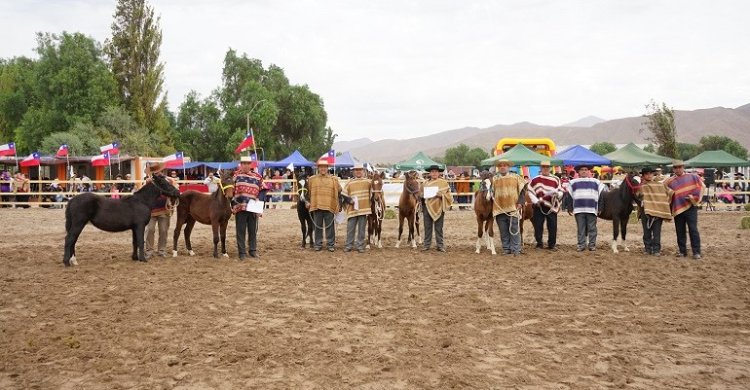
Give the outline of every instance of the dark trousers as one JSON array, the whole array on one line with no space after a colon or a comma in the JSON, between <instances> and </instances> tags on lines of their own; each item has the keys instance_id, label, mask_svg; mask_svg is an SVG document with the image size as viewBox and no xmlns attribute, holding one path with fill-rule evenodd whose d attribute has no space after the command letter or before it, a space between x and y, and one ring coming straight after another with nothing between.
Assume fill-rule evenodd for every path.
<instances>
[{"instance_id":1,"label":"dark trousers","mask_svg":"<svg viewBox=\"0 0 750 390\"><path fill-rule=\"evenodd\" d=\"M495 219L500 234L501 242L504 254L521 254L521 240L519 219L517 215L510 216L506 214L498 214Z\"/></svg>"},{"instance_id":2,"label":"dark trousers","mask_svg":"<svg viewBox=\"0 0 750 390\"><path fill-rule=\"evenodd\" d=\"M534 234L537 246L543 246L543 231L545 220L547 224L548 236L548 247L553 249L556 245L557 225L557 213L550 211L550 209L540 204L536 207L533 208L533 212L532 221L534 229Z\"/></svg>"},{"instance_id":3,"label":"dark trousers","mask_svg":"<svg viewBox=\"0 0 750 390\"><path fill-rule=\"evenodd\" d=\"M249 246L249 252L252 254L256 253L257 249L257 238L258 216L254 213L246 211L241 211L235 214L236 224L236 237L239 255L240 257L244 257L247 253L246 240L247 239Z\"/></svg>"},{"instance_id":4,"label":"dark trousers","mask_svg":"<svg viewBox=\"0 0 750 390\"><path fill-rule=\"evenodd\" d=\"M689 208L689 209L674 217L675 229L676 231L678 247L681 254L687 254L687 233L689 230L690 243L693 254L701 254L701 249L700 236L698 230L698 220L697 207L693 206Z\"/></svg>"},{"instance_id":5,"label":"dark trousers","mask_svg":"<svg viewBox=\"0 0 750 390\"><path fill-rule=\"evenodd\" d=\"M597 228L597 216L592 213L576 213L575 217L577 225L577 245L578 249L592 248L596 248ZM586 241L588 237L588 246Z\"/></svg>"},{"instance_id":6,"label":"dark trousers","mask_svg":"<svg viewBox=\"0 0 750 390\"><path fill-rule=\"evenodd\" d=\"M325 230L327 244L328 248L333 248L335 244L335 236L334 213L323 210L316 210L311 213L314 227L314 248L318 249L322 248L323 242L323 230Z\"/></svg>"},{"instance_id":7,"label":"dark trousers","mask_svg":"<svg viewBox=\"0 0 750 390\"><path fill-rule=\"evenodd\" d=\"M443 233L444 212L437 220L433 220L425 206L423 206L424 222L424 236L423 247L429 249L432 241L433 229L435 233L436 248L444 248Z\"/></svg>"},{"instance_id":8,"label":"dark trousers","mask_svg":"<svg viewBox=\"0 0 750 390\"><path fill-rule=\"evenodd\" d=\"M658 217L643 215L641 219L643 228L643 240L646 253L651 254L661 253L661 234L663 219Z\"/></svg>"}]
</instances>

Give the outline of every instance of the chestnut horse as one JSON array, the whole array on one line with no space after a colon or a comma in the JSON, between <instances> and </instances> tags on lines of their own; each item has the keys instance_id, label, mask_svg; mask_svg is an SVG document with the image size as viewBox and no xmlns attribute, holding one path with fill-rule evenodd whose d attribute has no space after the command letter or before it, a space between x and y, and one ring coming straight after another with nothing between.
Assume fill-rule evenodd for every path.
<instances>
[{"instance_id":1,"label":"chestnut horse","mask_svg":"<svg viewBox=\"0 0 750 390\"><path fill-rule=\"evenodd\" d=\"M177 219L173 236L173 257L177 257L177 248L181 227L185 225L184 233L186 245L190 256L195 256L190 239L191 233L196 221L202 224L211 225L213 233L213 257L218 259L218 244L221 240L222 257L228 257L226 250L226 232L228 223L232 215L231 202L234 192L232 173L224 171L220 178L219 189L212 194L208 194L191 190L186 191L180 195L180 200L177 210Z\"/></svg>"},{"instance_id":2,"label":"chestnut horse","mask_svg":"<svg viewBox=\"0 0 750 390\"><path fill-rule=\"evenodd\" d=\"M378 248L382 248L381 234L383 221L386 208L383 191L383 181L385 177L385 172L381 173L375 172L371 178L371 189L372 193L371 200L371 213L368 217L368 234L367 249L370 249L370 244L377 245ZM376 237L374 242L372 237Z\"/></svg>"},{"instance_id":3,"label":"chestnut horse","mask_svg":"<svg viewBox=\"0 0 750 390\"><path fill-rule=\"evenodd\" d=\"M395 247L398 248L400 245L403 229L403 225L405 218L408 222L408 226L409 230L408 241L410 241L413 248L417 247L416 241L419 236L419 215L421 211L421 186L419 180L419 173L413 170L406 173L402 192L399 201L399 229L398 240Z\"/></svg>"},{"instance_id":4,"label":"chestnut horse","mask_svg":"<svg viewBox=\"0 0 750 390\"><path fill-rule=\"evenodd\" d=\"M473 206L477 223L477 236L476 249L475 253L480 253L483 234L488 233L485 237L486 247L490 250L493 255L497 255L494 244L494 231L493 227L494 221L493 212L492 179L493 175L490 171L485 171L480 174L480 189L474 193L474 204Z\"/></svg>"},{"instance_id":5,"label":"chestnut horse","mask_svg":"<svg viewBox=\"0 0 750 390\"><path fill-rule=\"evenodd\" d=\"M519 230L521 245L523 245L524 239L523 240L524 225L524 221L529 220L531 223L533 216L533 204L529 194L530 188L527 186L525 193L525 202L523 207L521 211L521 215L519 219Z\"/></svg>"}]
</instances>

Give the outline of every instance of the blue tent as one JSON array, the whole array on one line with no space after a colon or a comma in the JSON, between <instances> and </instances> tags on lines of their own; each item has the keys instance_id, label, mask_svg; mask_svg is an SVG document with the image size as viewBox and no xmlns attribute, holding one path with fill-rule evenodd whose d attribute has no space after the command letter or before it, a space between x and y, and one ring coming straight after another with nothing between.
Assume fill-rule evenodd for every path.
<instances>
[{"instance_id":1,"label":"blue tent","mask_svg":"<svg viewBox=\"0 0 750 390\"><path fill-rule=\"evenodd\" d=\"M294 152L285 158L279 161L265 161L260 164L266 167L281 168L287 167L291 163L295 167L312 167L315 163L308 161L297 149Z\"/></svg>"},{"instance_id":2,"label":"blue tent","mask_svg":"<svg viewBox=\"0 0 750 390\"><path fill-rule=\"evenodd\" d=\"M355 163L360 162L352 156L350 152L346 152L342 153L340 156L336 156L335 165L338 169L338 167L345 168L351 168L353 167Z\"/></svg>"},{"instance_id":3,"label":"blue tent","mask_svg":"<svg viewBox=\"0 0 750 390\"><path fill-rule=\"evenodd\" d=\"M601 156L580 145L574 145L555 155L554 158L557 159L562 160L564 165L568 166L571 165L573 166L586 164L595 165L611 165L611 160Z\"/></svg>"}]
</instances>

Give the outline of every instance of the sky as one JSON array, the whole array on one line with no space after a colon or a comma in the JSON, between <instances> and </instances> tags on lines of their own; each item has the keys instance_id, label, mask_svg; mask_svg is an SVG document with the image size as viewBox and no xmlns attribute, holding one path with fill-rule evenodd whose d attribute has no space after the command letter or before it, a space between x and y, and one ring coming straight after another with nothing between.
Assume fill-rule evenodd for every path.
<instances>
[{"instance_id":1,"label":"sky","mask_svg":"<svg viewBox=\"0 0 750 390\"><path fill-rule=\"evenodd\" d=\"M750 33L750 1L678 1L656 0L588 1L514 0L502 1L392 0L372 1L174 0L148 0L162 20L163 41L161 50L170 107L175 112L190 89L205 96L219 86L223 57L230 47L264 63L280 65L293 84L306 84L323 98L330 125L339 136L336 140L410 138L468 126L482 127L526 121L546 125L560 125L591 115L607 119L642 115L651 98L682 111L720 106L732 108L750 103L750 51L747 44ZM0 58L34 56L35 32L81 32L102 42L109 37L116 0L0 1Z\"/></svg>"}]
</instances>

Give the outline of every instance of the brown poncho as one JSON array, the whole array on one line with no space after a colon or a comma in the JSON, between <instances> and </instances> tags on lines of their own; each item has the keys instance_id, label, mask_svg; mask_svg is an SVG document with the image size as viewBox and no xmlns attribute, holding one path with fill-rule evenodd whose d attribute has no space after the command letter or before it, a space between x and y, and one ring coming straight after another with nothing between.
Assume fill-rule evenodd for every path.
<instances>
[{"instance_id":1,"label":"brown poncho","mask_svg":"<svg viewBox=\"0 0 750 390\"><path fill-rule=\"evenodd\" d=\"M448 182L443 179L439 178L434 180L429 180L424 183L422 187L438 187L438 196L426 199L425 200L425 205L430 216L434 220L439 219L442 214L449 209L452 203L452 196Z\"/></svg>"},{"instance_id":2,"label":"brown poncho","mask_svg":"<svg viewBox=\"0 0 750 390\"><path fill-rule=\"evenodd\" d=\"M344 193L351 198L357 197L357 209L355 209L354 205L346 205L347 217L353 217L371 214L370 200L371 194L371 181L364 178L353 178L345 185Z\"/></svg>"},{"instance_id":3,"label":"brown poncho","mask_svg":"<svg viewBox=\"0 0 750 390\"><path fill-rule=\"evenodd\" d=\"M322 175L318 174L309 178L310 204L310 211L323 210L335 213L339 210L338 196L341 188L337 178L331 175Z\"/></svg>"}]
</instances>

